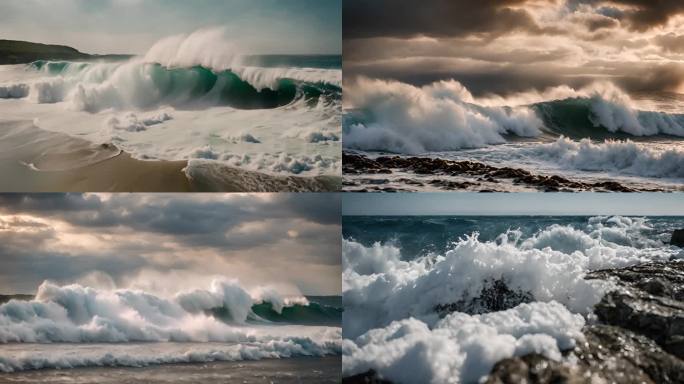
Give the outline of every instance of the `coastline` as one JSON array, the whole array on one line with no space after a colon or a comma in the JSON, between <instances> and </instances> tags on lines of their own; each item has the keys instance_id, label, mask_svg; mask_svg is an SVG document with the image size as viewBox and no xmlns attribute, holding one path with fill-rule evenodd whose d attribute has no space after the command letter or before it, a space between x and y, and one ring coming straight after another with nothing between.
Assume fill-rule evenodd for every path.
<instances>
[{"instance_id":1,"label":"coastline","mask_svg":"<svg viewBox=\"0 0 684 384\"><path fill-rule=\"evenodd\" d=\"M83 191L98 192L297 192L338 191L341 187L341 177L331 176L304 177L271 175L232 167L217 162L189 160L168 161L162 160L139 160L111 144L94 144L88 141L62 134L39 129L27 122L5 122L0 125L0 176L6 182L0 182L0 192L79 192Z\"/></svg>"}]
</instances>

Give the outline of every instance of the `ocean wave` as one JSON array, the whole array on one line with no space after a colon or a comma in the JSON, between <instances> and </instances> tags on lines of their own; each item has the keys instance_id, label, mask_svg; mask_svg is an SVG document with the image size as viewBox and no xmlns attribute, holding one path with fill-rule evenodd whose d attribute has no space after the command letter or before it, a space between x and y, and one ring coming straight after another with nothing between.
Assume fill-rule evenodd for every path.
<instances>
[{"instance_id":1,"label":"ocean wave","mask_svg":"<svg viewBox=\"0 0 684 384\"><path fill-rule=\"evenodd\" d=\"M38 104L65 102L69 109L94 113L107 109L150 109L166 105L177 107L192 108L224 105L242 109L264 109L281 107L303 99L309 107L319 103L334 105L340 100L339 70L296 68L273 68L237 67L232 70L215 71L209 68L200 66L169 68L156 63L147 63L135 58L125 62L94 63L34 62L29 67L42 72L49 76L15 84L0 85L0 98L25 98Z\"/></svg>"},{"instance_id":2,"label":"ocean wave","mask_svg":"<svg viewBox=\"0 0 684 384\"><path fill-rule=\"evenodd\" d=\"M536 145L529 149L523 149L534 157L555 163L562 167L586 171L614 172L644 177L665 178L684 178L684 152L676 148L660 150L630 141L616 141L610 140L600 143L595 143L588 139L583 139L577 142L561 136L555 143Z\"/></svg>"},{"instance_id":3,"label":"ocean wave","mask_svg":"<svg viewBox=\"0 0 684 384\"><path fill-rule=\"evenodd\" d=\"M412 154L430 151L443 151L481 147L491 144L500 144L506 141L503 135L512 134L520 136L531 137L539 135L542 123L532 110L526 107L492 107L480 106L472 103L472 97L467 90L455 81L444 81L431 84L420 88L394 81L386 81L363 78L345 89L345 102L349 102L362 115L359 119L353 118L346 119L343 129L344 136L343 143L344 147L365 150L381 150Z\"/></svg>"},{"instance_id":4,"label":"ocean wave","mask_svg":"<svg viewBox=\"0 0 684 384\"><path fill-rule=\"evenodd\" d=\"M144 367L165 364L182 364L271 359L298 357L321 357L331 355L339 355L341 351L341 343L338 336L333 332L321 332L316 339L301 337L294 337L229 345L212 344L203 346L195 344L175 345L164 345L164 348L157 350L154 345L109 345L105 348L81 348L77 345L51 349L11 354L7 355L0 353L0 372L16 372L43 369L67 369L91 367Z\"/></svg>"},{"instance_id":5,"label":"ocean wave","mask_svg":"<svg viewBox=\"0 0 684 384\"><path fill-rule=\"evenodd\" d=\"M299 308L309 306L308 301L304 297L287 298L270 289L249 293L233 280L214 280L210 288L178 293L174 298L166 298L142 291L128 290L104 291L78 285L59 286L45 281L39 288L34 300L28 301L12 300L0 306L0 343L107 342L175 341L182 342L236 342L257 341L254 329L244 325L251 323L265 325L272 321L260 317L252 308L256 304L261 311L265 305L275 314L284 316L284 311L292 306ZM289 316L285 321L295 325L299 319L295 316ZM305 317L301 321L310 324L312 319ZM310 311L320 309L319 304Z\"/></svg>"},{"instance_id":6,"label":"ocean wave","mask_svg":"<svg viewBox=\"0 0 684 384\"><path fill-rule=\"evenodd\" d=\"M489 373L494 364L504 358L536 352L556 361L561 359L561 351L569 349L582 337L580 331L596 304L608 290L615 288L612 281L584 279L589 271L612 267L622 267L655 260L669 260L680 252L666 246L661 239L647 235L654 229L647 219L616 216L591 217L582 225L552 224L526 236L520 229L508 229L488 241L481 241L476 233L461 238L442 252L423 255L404 254L403 248L391 242L365 245L351 238L343 238L343 298L345 306L343 329L343 369L345 377L373 369L382 377L398 383L414 382L419 377L425 382L443 383L474 382Z\"/></svg>"},{"instance_id":7,"label":"ocean wave","mask_svg":"<svg viewBox=\"0 0 684 384\"><path fill-rule=\"evenodd\" d=\"M684 137L684 114L643 110L624 92L610 83L597 83L578 90L567 87L507 97L490 97L476 98L461 84L453 80L437 82L420 87L393 81L361 78L345 88L345 102L348 108L343 125L344 146L351 149L388 151L397 153L414 154L484 147L507 142L507 135L522 137L537 137L547 135L577 138L616 138L667 135Z\"/></svg>"}]
</instances>

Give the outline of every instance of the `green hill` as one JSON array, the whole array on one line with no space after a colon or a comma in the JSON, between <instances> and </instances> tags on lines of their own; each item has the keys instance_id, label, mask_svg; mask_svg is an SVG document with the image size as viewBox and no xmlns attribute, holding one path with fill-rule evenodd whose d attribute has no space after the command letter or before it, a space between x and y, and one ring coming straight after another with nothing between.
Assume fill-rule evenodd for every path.
<instances>
[{"instance_id":1,"label":"green hill","mask_svg":"<svg viewBox=\"0 0 684 384\"><path fill-rule=\"evenodd\" d=\"M126 59L130 57L129 55L92 55L81 52L74 48L60 45L51 45L21 41L0 39L0 65L11 64L21 64L30 63L37 60L82 60L105 59Z\"/></svg>"}]
</instances>

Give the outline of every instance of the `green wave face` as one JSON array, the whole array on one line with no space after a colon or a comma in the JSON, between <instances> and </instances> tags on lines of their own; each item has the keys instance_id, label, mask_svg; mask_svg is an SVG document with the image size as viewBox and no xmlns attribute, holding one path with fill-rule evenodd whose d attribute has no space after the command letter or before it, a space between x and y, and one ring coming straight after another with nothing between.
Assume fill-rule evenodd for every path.
<instances>
[{"instance_id":1,"label":"green wave face","mask_svg":"<svg viewBox=\"0 0 684 384\"><path fill-rule=\"evenodd\" d=\"M575 139L586 138L601 139L624 139L633 138L634 135L619 130L611 132L610 128L601 124L592 107L593 100L589 98L568 98L568 99L549 101L533 104L531 106L542 120L546 129L547 133L557 136L561 135ZM675 131L684 125L684 115L653 111L634 111L639 123L648 128L659 125L672 127ZM667 135L667 131L661 133ZM660 128L655 131L662 131Z\"/></svg>"},{"instance_id":2,"label":"green wave face","mask_svg":"<svg viewBox=\"0 0 684 384\"><path fill-rule=\"evenodd\" d=\"M252 305L252 311L247 321L256 323L263 322L295 324L300 325L323 325L340 326L342 321L342 308L323 305L312 302L307 305L296 305L284 307L280 313L276 312L273 308L272 304L268 302ZM223 307L210 309L207 313L222 321L229 323L234 323L235 319L232 315L229 308Z\"/></svg>"},{"instance_id":3,"label":"green wave face","mask_svg":"<svg viewBox=\"0 0 684 384\"><path fill-rule=\"evenodd\" d=\"M333 84L308 82L285 78L278 80L272 88L257 89L230 70L216 72L201 66L186 68L167 68L157 64L140 64L127 68L126 72L117 73L120 63L75 63L63 61L37 61L30 64L29 68L54 76L61 76L68 81L75 83L83 82L93 86L116 81L116 89L135 100L135 107L150 108L160 105L170 105L175 107L192 109L208 105L213 106L228 106L240 109L269 109L281 107L303 99L308 106L314 106L322 99L327 102L335 102L341 100L341 88Z\"/></svg>"}]
</instances>

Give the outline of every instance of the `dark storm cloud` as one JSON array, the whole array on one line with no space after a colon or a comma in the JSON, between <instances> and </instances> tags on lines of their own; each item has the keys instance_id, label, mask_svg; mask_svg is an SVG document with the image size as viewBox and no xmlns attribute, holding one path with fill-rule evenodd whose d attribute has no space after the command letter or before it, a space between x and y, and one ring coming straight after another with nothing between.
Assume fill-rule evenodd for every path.
<instances>
[{"instance_id":1,"label":"dark storm cloud","mask_svg":"<svg viewBox=\"0 0 684 384\"><path fill-rule=\"evenodd\" d=\"M482 0L475 2L467 1L435 0L421 3L411 0L345 0L343 4L343 38L394 37L410 37L420 35L438 37L477 34L495 35L517 30L541 32L542 30L526 10L511 8L511 6L524 4L526 0Z\"/></svg>"},{"instance_id":2,"label":"dark storm cloud","mask_svg":"<svg viewBox=\"0 0 684 384\"><path fill-rule=\"evenodd\" d=\"M598 2L609 5L628 6L628 8L615 14L614 17L622 19L627 22L628 26L633 30L642 31L658 26L666 24L673 16L684 13L684 2L680 0L610 0L608 1L602 1ZM589 1L586 3L598 3L595 1Z\"/></svg>"},{"instance_id":3,"label":"dark storm cloud","mask_svg":"<svg viewBox=\"0 0 684 384\"><path fill-rule=\"evenodd\" d=\"M260 194L244 195L196 194L190 195L152 194L83 195L79 194L0 194L0 287L16 286L23 275L27 282L21 285L22 289L44 279L63 280L80 276L90 271L100 271L119 281L142 269L168 270L173 269L205 270L207 274L220 273L220 269L211 269L205 257L227 264L252 265L259 270L266 262L273 271L284 270L293 262L298 263L298 274L316 266L333 270L339 266L340 198L337 194ZM208 255L201 258L192 255L197 252ZM288 278L286 272L279 278Z\"/></svg>"},{"instance_id":4,"label":"dark storm cloud","mask_svg":"<svg viewBox=\"0 0 684 384\"><path fill-rule=\"evenodd\" d=\"M561 85L580 87L599 81L612 82L628 91L679 91L684 79L681 63L684 56L684 27L674 21L678 17L684 18L684 1L610 0L529 0L501 1L430 0L419 4L409 1L368 1L352 0L344 3L344 59L345 84L349 85L359 76L397 80L415 85L423 85L438 80L453 79L463 83L475 96L489 93L506 94L534 89L538 90Z\"/></svg>"}]
</instances>

